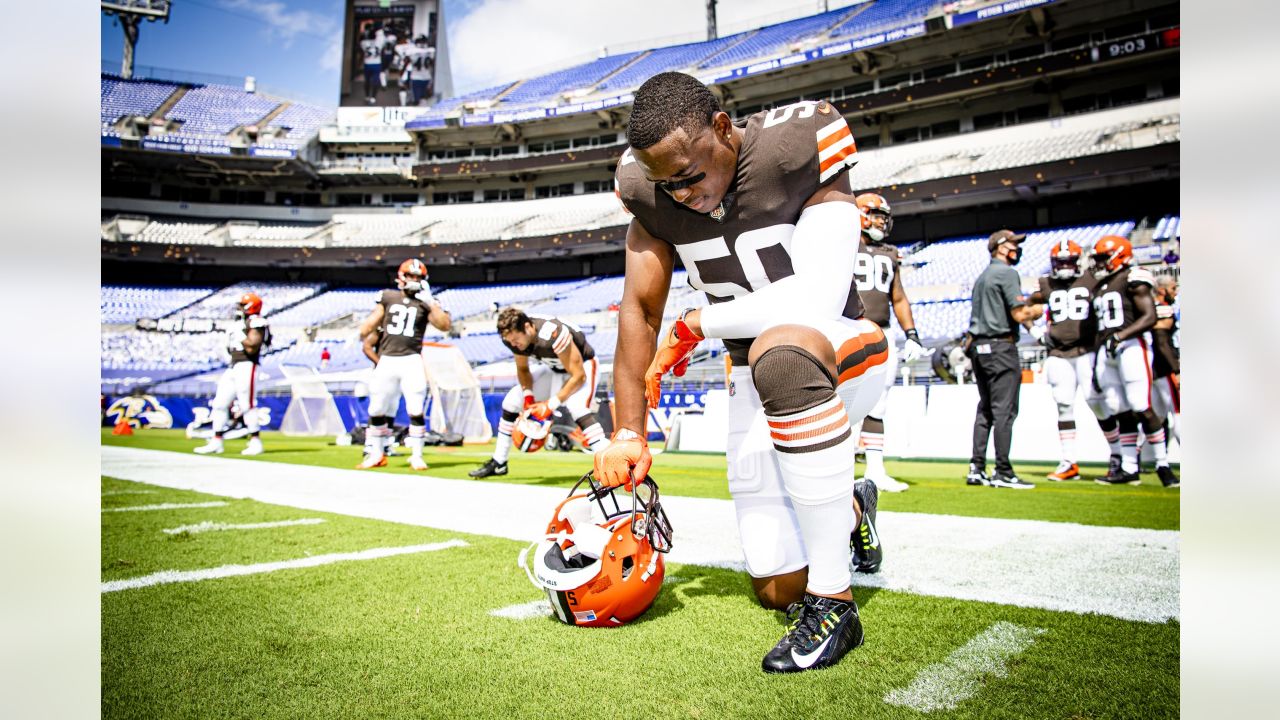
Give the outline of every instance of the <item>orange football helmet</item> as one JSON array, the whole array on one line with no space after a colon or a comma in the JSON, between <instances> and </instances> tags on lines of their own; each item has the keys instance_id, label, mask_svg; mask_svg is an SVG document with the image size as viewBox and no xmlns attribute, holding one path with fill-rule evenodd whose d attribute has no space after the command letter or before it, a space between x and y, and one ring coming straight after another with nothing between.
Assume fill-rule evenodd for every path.
<instances>
[{"instance_id":1,"label":"orange football helmet","mask_svg":"<svg viewBox=\"0 0 1280 720\"><path fill-rule=\"evenodd\" d=\"M861 225L862 231L873 243L882 242L892 232L893 222L890 206L884 197L875 193L865 193L855 197L855 203L861 212ZM881 222L877 224L873 216L880 218Z\"/></svg>"},{"instance_id":2,"label":"orange football helmet","mask_svg":"<svg viewBox=\"0 0 1280 720\"><path fill-rule=\"evenodd\" d=\"M544 446L552 424L552 417L540 420L530 414L530 408L525 408L515 422L512 432L512 445L523 452L530 453L535 452Z\"/></svg>"},{"instance_id":3,"label":"orange football helmet","mask_svg":"<svg viewBox=\"0 0 1280 720\"><path fill-rule=\"evenodd\" d=\"M659 501L657 485L648 477L636 484L627 510L618 498L622 488L604 488L588 472L575 484L568 497L557 506L543 539L521 553L519 562L535 585L546 591L556 618L566 624L588 627L616 627L640 617L653 604L661 587L665 569L663 554L671 549L673 531ZM526 561L528 551L535 552L531 570Z\"/></svg>"},{"instance_id":4,"label":"orange football helmet","mask_svg":"<svg viewBox=\"0 0 1280 720\"><path fill-rule=\"evenodd\" d=\"M1128 266L1133 258L1132 244L1125 238L1120 236L1108 235L1098 240L1093 249L1092 261L1094 277L1102 279Z\"/></svg>"},{"instance_id":5,"label":"orange football helmet","mask_svg":"<svg viewBox=\"0 0 1280 720\"><path fill-rule=\"evenodd\" d=\"M243 314L247 316L260 314L263 306L263 301L255 292L246 292L239 298L238 305Z\"/></svg>"},{"instance_id":6,"label":"orange football helmet","mask_svg":"<svg viewBox=\"0 0 1280 720\"><path fill-rule=\"evenodd\" d=\"M411 258L402 262L399 266L396 281L397 286L400 290L411 293L416 293L420 291L426 286L427 268L421 260L416 258Z\"/></svg>"},{"instance_id":7,"label":"orange football helmet","mask_svg":"<svg viewBox=\"0 0 1280 720\"><path fill-rule=\"evenodd\" d=\"M1083 252L1081 247L1073 241L1064 239L1052 248L1050 255L1050 276L1059 279L1070 279L1080 277L1083 271L1082 260Z\"/></svg>"}]
</instances>

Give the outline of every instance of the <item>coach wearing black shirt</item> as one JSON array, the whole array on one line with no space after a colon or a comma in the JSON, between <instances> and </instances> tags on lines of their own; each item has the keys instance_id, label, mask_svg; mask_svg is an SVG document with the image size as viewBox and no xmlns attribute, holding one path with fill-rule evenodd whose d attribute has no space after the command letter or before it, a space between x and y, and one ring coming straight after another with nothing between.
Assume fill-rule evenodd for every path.
<instances>
[{"instance_id":1,"label":"coach wearing black shirt","mask_svg":"<svg viewBox=\"0 0 1280 720\"><path fill-rule=\"evenodd\" d=\"M975 378L980 394L973 431L973 447L967 484L1023 489L1035 486L1016 477L1009 459L1013 424L1018 412L1021 372L1017 343L1020 325L1037 317L1044 307L1039 305L1028 306L1021 292L1020 276L1011 266L1017 264L1022 253L1020 245L1026 236L1006 229L992 234L987 242L992 261L973 285L972 313L968 334L968 354L973 362ZM995 432L996 469L989 479L985 470L988 441L993 427Z\"/></svg>"}]
</instances>

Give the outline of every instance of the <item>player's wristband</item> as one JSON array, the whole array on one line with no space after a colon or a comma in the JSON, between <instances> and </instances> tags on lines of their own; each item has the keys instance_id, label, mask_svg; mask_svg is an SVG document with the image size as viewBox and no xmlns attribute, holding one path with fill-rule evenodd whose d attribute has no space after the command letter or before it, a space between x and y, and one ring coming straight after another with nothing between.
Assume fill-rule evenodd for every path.
<instances>
[{"instance_id":1,"label":"player's wristband","mask_svg":"<svg viewBox=\"0 0 1280 720\"><path fill-rule=\"evenodd\" d=\"M640 434L626 427L617 429L615 432L612 439L614 441L623 441L633 439L643 439Z\"/></svg>"},{"instance_id":2,"label":"player's wristband","mask_svg":"<svg viewBox=\"0 0 1280 720\"><path fill-rule=\"evenodd\" d=\"M552 394L545 403L550 411L554 412L561 406L562 402L557 394Z\"/></svg>"},{"instance_id":3,"label":"player's wristband","mask_svg":"<svg viewBox=\"0 0 1280 720\"><path fill-rule=\"evenodd\" d=\"M914 328L904 331L906 339L922 345L917 330Z\"/></svg>"},{"instance_id":4,"label":"player's wristband","mask_svg":"<svg viewBox=\"0 0 1280 720\"><path fill-rule=\"evenodd\" d=\"M524 388L522 392L524 397L528 399L534 399L534 392L530 389Z\"/></svg>"}]
</instances>

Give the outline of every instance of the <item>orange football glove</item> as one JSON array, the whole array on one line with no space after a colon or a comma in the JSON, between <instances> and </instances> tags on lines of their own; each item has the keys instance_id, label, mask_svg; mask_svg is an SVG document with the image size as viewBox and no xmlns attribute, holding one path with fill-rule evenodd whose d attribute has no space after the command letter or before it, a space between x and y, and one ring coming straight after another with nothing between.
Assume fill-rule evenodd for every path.
<instances>
[{"instance_id":1,"label":"orange football glove","mask_svg":"<svg viewBox=\"0 0 1280 720\"><path fill-rule=\"evenodd\" d=\"M594 479L605 487L615 487L622 485L628 491L632 491L634 481L638 479L643 480L647 475L652 463L652 459L646 440L633 431L625 428L620 428L613 435L610 445L605 450L594 453Z\"/></svg>"},{"instance_id":2,"label":"orange football glove","mask_svg":"<svg viewBox=\"0 0 1280 720\"><path fill-rule=\"evenodd\" d=\"M694 333L682 319L678 319L672 325L666 337L659 345L654 358L645 375L645 395L650 408L658 407L661 389L661 379L669 370L677 377L683 376L689 364L692 352L704 338Z\"/></svg>"}]
</instances>

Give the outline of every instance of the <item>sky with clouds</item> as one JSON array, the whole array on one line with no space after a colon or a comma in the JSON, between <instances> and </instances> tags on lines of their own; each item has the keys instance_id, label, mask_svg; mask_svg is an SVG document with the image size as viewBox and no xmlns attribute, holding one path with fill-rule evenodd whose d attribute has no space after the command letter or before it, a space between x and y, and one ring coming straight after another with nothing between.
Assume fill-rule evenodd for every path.
<instances>
[{"instance_id":1,"label":"sky with clouds","mask_svg":"<svg viewBox=\"0 0 1280 720\"><path fill-rule=\"evenodd\" d=\"M691 0L443 0L455 93L465 92L594 59L605 47L614 52L705 39L706 20L704 2ZM337 105L344 0L174 0L168 24L143 22L134 62L144 76L149 66L235 77L255 76L261 90L326 105ZM719 0L717 14L720 35L820 12L825 5L832 9L856 3L850 0ZM124 35L111 18L101 17L101 53L104 69L118 71Z\"/></svg>"}]
</instances>

